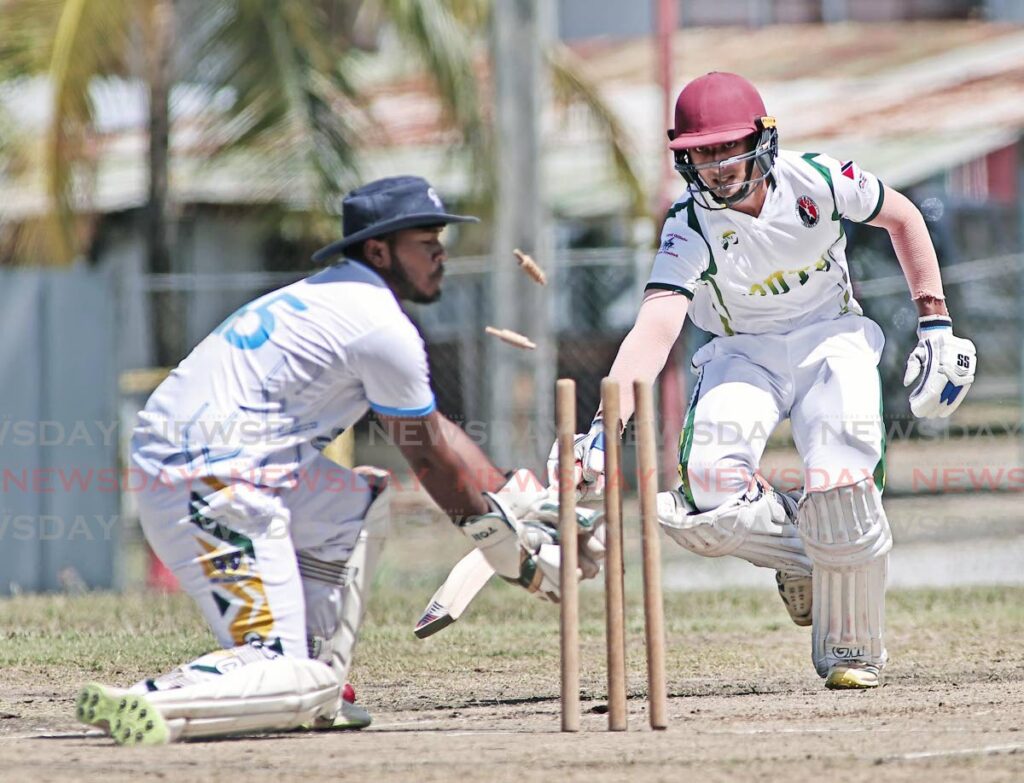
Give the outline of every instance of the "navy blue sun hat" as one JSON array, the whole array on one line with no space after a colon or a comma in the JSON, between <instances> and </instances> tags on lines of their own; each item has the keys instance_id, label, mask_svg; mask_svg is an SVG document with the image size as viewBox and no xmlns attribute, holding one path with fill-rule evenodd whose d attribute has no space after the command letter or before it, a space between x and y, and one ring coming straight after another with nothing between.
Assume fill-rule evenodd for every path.
<instances>
[{"instance_id":1,"label":"navy blue sun hat","mask_svg":"<svg viewBox=\"0 0 1024 783\"><path fill-rule=\"evenodd\" d=\"M435 190L425 179L414 176L398 176L373 181L350 192L342 201L342 239L320 249L311 258L318 263L340 254L347 248L364 240L408 228L466 222L478 222L478 218L447 213L443 203Z\"/></svg>"}]
</instances>

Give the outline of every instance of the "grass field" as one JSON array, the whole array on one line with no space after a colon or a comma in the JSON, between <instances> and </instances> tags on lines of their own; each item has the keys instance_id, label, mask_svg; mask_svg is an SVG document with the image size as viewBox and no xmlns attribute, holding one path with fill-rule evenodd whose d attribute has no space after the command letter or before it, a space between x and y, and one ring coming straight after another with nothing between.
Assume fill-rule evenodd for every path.
<instances>
[{"instance_id":1,"label":"grass field","mask_svg":"<svg viewBox=\"0 0 1024 783\"><path fill-rule=\"evenodd\" d=\"M110 780L153 778L204 780L255 774L306 780L315 775L351 780L520 780L525 776L553 780L747 780L756 778L853 780L1018 781L1024 777L1024 588L1011 586L892 591L889 600L889 665L885 687L867 693L827 693L809 663L809 630L793 626L770 589L666 593L670 729L656 733L646 728L643 623L635 550L628 548L629 734L606 733L602 597L598 584L586 584L582 594L582 733L574 736L559 734L557 609L504 584L490 584L457 624L425 641L411 635L412 622L465 544L453 531L428 521L407 526L388 546L352 676L361 703L371 711L376 723L360 734L293 735L155 748L117 749L108 739L83 732L71 716L77 686L92 679L122 684L162 671L209 649L213 642L189 601L181 596L138 595L26 596L0 601L0 779L23 780L45 771L45 779Z\"/></svg>"}]
</instances>

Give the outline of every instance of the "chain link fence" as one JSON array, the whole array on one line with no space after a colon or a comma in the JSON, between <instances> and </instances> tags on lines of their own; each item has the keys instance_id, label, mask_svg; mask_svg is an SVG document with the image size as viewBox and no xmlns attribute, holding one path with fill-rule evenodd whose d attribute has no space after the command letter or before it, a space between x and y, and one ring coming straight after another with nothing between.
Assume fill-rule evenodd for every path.
<instances>
[{"instance_id":1,"label":"chain link fence","mask_svg":"<svg viewBox=\"0 0 1024 783\"><path fill-rule=\"evenodd\" d=\"M921 422L912 419L902 381L906 358L916 342L917 313L893 256L870 251L851 255L855 294L868 316L880 323L887 339L880 368L883 383L886 423L890 441L951 429L954 437L983 433L1020 438L1024 409L1024 306L1024 256L1013 254L943 265L944 286L957 333L974 340L979 349L979 373L974 387L952 420ZM633 323L652 259L650 250L622 247L563 252L548 264L552 333L559 376L576 379L578 392L577 418L582 428L598 406L600 380L609 370L619 344ZM438 304L408 308L426 340L439 409L454 420L486 426L493 418L488 411L486 373L489 352L509 349L483 332L490 315L489 257L451 259L448 263L444 295ZM125 293L148 298L152 313L162 304L180 315L170 327L173 344L181 357L235 308L261 294L299 278L299 273L169 274L141 276ZM679 367L687 368L690 356L709 337L687 323L677 349ZM554 435L553 422L532 422L538 454L545 453ZM128 393L121 410L127 414L145 402L144 385ZM692 376L679 372L687 385Z\"/></svg>"},{"instance_id":2,"label":"chain link fence","mask_svg":"<svg viewBox=\"0 0 1024 783\"><path fill-rule=\"evenodd\" d=\"M651 253L621 247L566 253L558 259L553 277L559 375L578 381L579 419L586 422L597 407L600 381L610 367L622 339L633 323L651 262ZM979 351L979 374L975 385L956 415L977 425L1010 426L1024 417L1024 386L1021 367L1024 350L1024 309L1021 304L1024 256L1013 254L944 266L944 287L957 334L974 339ZM492 339L484 335L488 300L486 261L472 258L465 263L454 261L449 265L443 306L415 308L413 313L429 344L433 379L442 411L473 420L483 415L479 372ZM879 323L888 338L880 368L885 394L887 420L907 419L910 415L903 380L905 361L916 342L917 313L902 273L891 274L897 266L894 258L852 259L855 295L867 315ZM688 323L680 340L687 367L691 355L708 337ZM866 268L885 269L889 274L858 281L857 272Z\"/></svg>"}]
</instances>

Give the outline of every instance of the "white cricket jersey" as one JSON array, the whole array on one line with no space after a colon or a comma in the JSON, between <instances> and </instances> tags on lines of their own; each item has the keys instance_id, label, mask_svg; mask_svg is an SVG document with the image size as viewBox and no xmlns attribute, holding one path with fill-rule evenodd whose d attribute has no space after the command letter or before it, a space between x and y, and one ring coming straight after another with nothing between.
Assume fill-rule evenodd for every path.
<instances>
[{"instance_id":1,"label":"white cricket jersey","mask_svg":"<svg viewBox=\"0 0 1024 783\"><path fill-rule=\"evenodd\" d=\"M696 204L689 189L669 210L647 287L678 291L692 299L688 313L697 326L719 336L736 334L785 333L807 324L835 319L847 313L863 314L853 296L845 251L846 239L840 217L863 223L875 218L883 203L883 188L879 180L850 161L843 163L824 155L781 151L772 170L776 186L770 187L760 215L756 218L732 209L707 210Z\"/></svg>"},{"instance_id":2,"label":"white cricket jersey","mask_svg":"<svg viewBox=\"0 0 1024 783\"><path fill-rule=\"evenodd\" d=\"M239 309L200 343L153 393L140 415L132 440L133 461L147 472L164 480L186 482L206 476L273 487L284 485L332 439L359 420L370 408L387 415L415 417L428 415L435 407L422 338L380 276L359 262L346 261L259 298Z\"/></svg>"}]
</instances>

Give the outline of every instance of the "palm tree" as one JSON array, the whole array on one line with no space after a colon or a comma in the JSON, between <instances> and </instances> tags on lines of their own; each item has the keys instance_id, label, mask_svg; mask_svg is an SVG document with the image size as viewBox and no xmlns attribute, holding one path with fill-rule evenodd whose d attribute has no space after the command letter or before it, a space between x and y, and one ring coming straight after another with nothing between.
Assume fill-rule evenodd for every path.
<instances>
[{"instance_id":1,"label":"palm tree","mask_svg":"<svg viewBox=\"0 0 1024 783\"><path fill-rule=\"evenodd\" d=\"M95 79L129 79L144 82L148 91L149 183L146 212L149 265L152 271L167 271L170 135L169 102L172 85L186 83L203 86L210 96L230 94L232 103L212 128L217 153L255 147L285 168L298 164L311 176L322 213L329 213L340 195L360 179L357 150L370 125L359 86L347 75L380 28L386 24L431 77L450 124L457 128L478 172L490 171L489 134L478 85L476 46L488 24L491 0L0 0L0 79L47 74L52 88L52 117L43 162L52 209L42 227L49 257L66 264L78 255L87 237L80 224L87 213L96 107L89 94ZM565 101L583 101L604 131L637 215L646 211L644 199L621 126L565 48L556 44L548 57L557 94ZM486 197L488 177L476 179Z\"/></svg>"}]
</instances>

